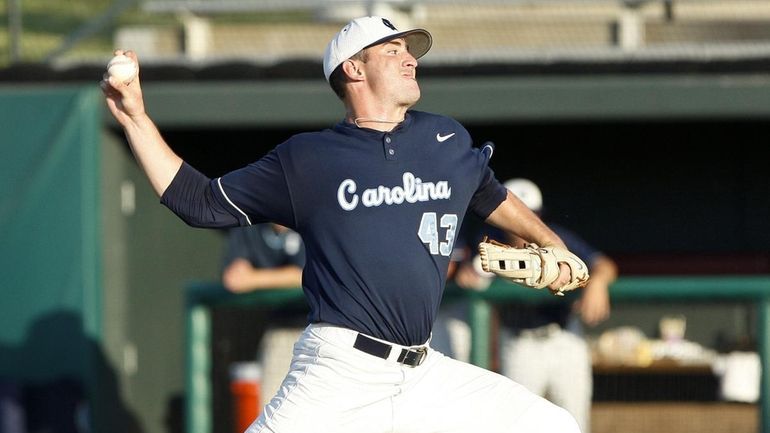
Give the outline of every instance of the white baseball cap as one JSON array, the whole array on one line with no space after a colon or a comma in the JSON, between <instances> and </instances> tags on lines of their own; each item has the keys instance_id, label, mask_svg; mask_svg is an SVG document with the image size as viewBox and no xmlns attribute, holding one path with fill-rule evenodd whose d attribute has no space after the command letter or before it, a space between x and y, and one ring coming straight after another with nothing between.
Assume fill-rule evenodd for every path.
<instances>
[{"instance_id":1,"label":"white baseball cap","mask_svg":"<svg viewBox=\"0 0 770 433\"><path fill-rule=\"evenodd\" d=\"M515 178L509 180L504 183L504 186L521 200L528 208L534 212L541 212L543 205L543 199L541 191L535 183L527 179L521 178Z\"/></svg>"},{"instance_id":2,"label":"white baseball cap","mask_svg":"<svg viewBox=\"0 0 770 433\"><path fill-rule=\"evenodd\" d=\"M423 29L415 29L400 31L386 18L378 16L368 16L355 19L343 27L329 43L326 49L323 63L325 76L327 81L336 68L345 61L363 49L383 42L398 38L405 38L411 54L416 58L422 57L430 48L432 44L432 38L429 32Z\"/></svg>"}]
</instances>

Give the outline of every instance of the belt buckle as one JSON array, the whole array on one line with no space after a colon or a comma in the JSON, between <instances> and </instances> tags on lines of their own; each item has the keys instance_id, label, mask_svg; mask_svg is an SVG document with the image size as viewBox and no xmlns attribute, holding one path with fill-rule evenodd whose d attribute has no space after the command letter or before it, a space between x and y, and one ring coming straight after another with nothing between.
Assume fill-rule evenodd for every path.
<instances>
[{"instance_id":1,"label":"belt buckle","mask_svg":"<svg viewBox=\"0 0 770 433\"><path fill-rule=\"evenodd\" d=\"M404 351L400 356L398 362L411 367L416 367L422 364L426 357L427 353L427 349L424 347L420 347L416 349L403 349Z\"/></svg>"},{"instance_id":2,"label":"belt buckle","mask_svg":"<svg viewBox=\"0 0 770 433\"><path fill-rule=\"evenodd\" d=\"M554 323L542 326L528 330L529 335L537 339L547 339L557 334L561 328L558 324L552 324Z\"/></svg>"}]
</instances>

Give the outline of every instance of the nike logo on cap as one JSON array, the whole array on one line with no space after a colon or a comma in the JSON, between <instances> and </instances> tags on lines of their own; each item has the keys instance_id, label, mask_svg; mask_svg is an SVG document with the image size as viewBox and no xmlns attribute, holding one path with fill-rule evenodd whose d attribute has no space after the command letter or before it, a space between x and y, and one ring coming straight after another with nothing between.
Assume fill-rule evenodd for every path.
<instances>
[{"instance_id":1,"label":"nike logo on cap","mask_svg":"<svg viewBox=\"0 0 770 433\"><path fill-rule=\"evenodd\" d=\"M439 132L438 134L437 132L436 139L439 142L443 142L455 135L455 133L451 133L447 135L442 136Z\"/></svg>"}]
</instances>

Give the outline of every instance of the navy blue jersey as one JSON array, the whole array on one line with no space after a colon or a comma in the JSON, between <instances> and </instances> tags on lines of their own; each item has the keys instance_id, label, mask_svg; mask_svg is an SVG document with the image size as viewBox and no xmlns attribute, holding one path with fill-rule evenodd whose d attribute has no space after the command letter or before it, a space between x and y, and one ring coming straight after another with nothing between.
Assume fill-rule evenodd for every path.
<instances>
[{"instance_id":1,"label":"navy blue jersey","mask_svg":"<svg viewBox=\"0 0 770 433\"><path fill-rule=\"evenodd\" d=\"M310 321L335 324L403 345L423 344L428 338L442 297L449 260L462 219L468 208L484 219L505 199L507 193L489 168L487 155L473 146L467 131L456 121L447 117L409 110L403 122L389 133L363 128L342 122L331 129L295 135L255 163L211 181L214 201L231 212L242 225L273 221L300 232L306 248L306 263L303 274L303 288L311 308Z\"/></svg>"},{"instance_id":2,"label":"navy blue jersey","mask_svg":"<svg viewBox=\"0 0 770 433\"><path fill-rule=\"evenodd\" d=\"M224 269L237 259L245 259L255 268L276 268L286 266L304 267L305 261L304 245L299 234L290 230L277 230L271 222L244 227L237 227L229 229L222 262L222 268ZM269 324L274 327L302 327L306 321L308 310L305 305L292 305L284 305L281 309L265 312Z\"/></svg>"},{"instance_id":3,"label":"navy blue jersey","mask_svg":"<svg viewBox=\"0 0 770 433\"><path fill-rule=\"evenodd\" d=\"M569 251L576 255L584 261L589 268L593 267L596 261L603 253L587 242L575 232L560 225L549 223L549 227L560 237Z\"/></svg>"},{"instance_id":4,"label":"navy blue jersey","mask_svg":"<svg viewBox=\"0 0 770 433\"><path fill-rule=\"evenodd\" d=\"M223 258L223 269L237 259L246 259L254 268L273 268L291 265L304 268L305 260L304 246L300 237L297 233L289 230L275 230L272 224L257 224L253 226L233 228L229 230Z\"/></svg>"}]
</instances>

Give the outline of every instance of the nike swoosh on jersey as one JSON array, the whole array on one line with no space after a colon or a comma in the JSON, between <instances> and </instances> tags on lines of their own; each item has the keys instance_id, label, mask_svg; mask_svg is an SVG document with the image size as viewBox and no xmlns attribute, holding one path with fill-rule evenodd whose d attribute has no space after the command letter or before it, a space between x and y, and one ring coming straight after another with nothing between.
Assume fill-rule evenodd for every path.
<instances>
[{"instance_id":1,"label":"nike swoosh on jersey","mask_svg":"<svg viewBox=\"0 0 770 433\"><path fill-rule=\"evenodd\" d=\"M447 135L442 136L439 132L438 134L437 132L436 139L439 142L443 142L455 135L455 133L451 133Z\"/></svg>"}]
</instances>

